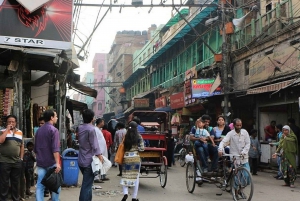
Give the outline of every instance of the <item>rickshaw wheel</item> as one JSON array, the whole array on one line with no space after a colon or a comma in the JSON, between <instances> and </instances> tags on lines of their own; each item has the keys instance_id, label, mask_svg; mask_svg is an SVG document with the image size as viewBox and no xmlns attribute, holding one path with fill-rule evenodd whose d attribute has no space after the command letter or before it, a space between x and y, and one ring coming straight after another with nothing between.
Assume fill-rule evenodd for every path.
<instances>
[{"instance_id":1,"label":"rickshaw wheel","mask_svg":"<svg viewBox=\"0 0 300 201\"><path fill-rule=\"evenodd\" d=\"M162 161L162 165L161 165L160 169L159 173L160 172L159 176L160 178L160 184L163 189L166 185L167 181L167 160L165 156L164 156Z\"/></svg>"},{"instance_id":2,"label":"rickshaw wheel","mask_svg":"<svg viewBox=\"0 0 300 201\"><path fill-rule=\"evenodd\" d=\"M193 193L194 189L195 189L196 179L196 171L194 163L190 162L188 162L186 168L186 183L187 189L189 193Z\"/></svg>"}]
</instances>

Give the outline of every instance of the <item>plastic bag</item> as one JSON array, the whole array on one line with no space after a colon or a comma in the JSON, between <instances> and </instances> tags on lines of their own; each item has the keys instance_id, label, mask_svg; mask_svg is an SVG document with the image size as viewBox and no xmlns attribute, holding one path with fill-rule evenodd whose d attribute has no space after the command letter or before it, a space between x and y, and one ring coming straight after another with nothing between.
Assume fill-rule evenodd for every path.
<instances>
[{"instance_id":1,"label":"plastic bag","mask_svg":"<svg viewBox=\"0 0 300 201\"><path fill-rule=\"evenodd\" d=\"M112 164L105 156L101 156L103 157L103 163L100 163L100 174L103 175L107 173L110 168L111 168Z\"/></svg>"}]
</instances>

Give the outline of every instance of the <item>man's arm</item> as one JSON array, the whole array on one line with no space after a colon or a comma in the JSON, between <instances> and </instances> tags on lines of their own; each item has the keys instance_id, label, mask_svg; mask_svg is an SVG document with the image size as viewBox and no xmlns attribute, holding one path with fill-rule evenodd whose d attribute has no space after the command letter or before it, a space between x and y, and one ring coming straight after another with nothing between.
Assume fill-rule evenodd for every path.
<instances>
[{"instance_id":1,"label":"man's arm","mask_svg":"<svg viewBox=\"0 0 300 201\"><path fill-rule=\"evenodd\" d=\"M223 139L220 143L219 146L218 151L220 156L221 155L223 154L224 147L229 145L230 143L231 133L228 133Z\"/></svg>"},{"instance_id":2,"label":"man's arm","mask_svg":"<svg viewBox=\"0 0 300 201\"><path fill-rule=\"evenodd\" d=\"M9 134L10 130L9 132L9 129L6 129L6 130L2 132L1 130L0 133L0 144L4 143L6 138L7 134Z\"/></svg>"},{"instance_id":3,"label":"man's arm","mask_svg":"<svg viewBox=\"0 0 300 201\"><path fill-rule=\"evenodd\" d=\"M24 154L24 141L20 146L20 159L23 160Z\"/></svg>"},{"instance_id":4,"label":"man's arm","mask_svg":"<svg viewBox=\"0 0 300 201\"><path fill-rule=\"evenodd\" d=\"M61 170L60 159L60 153L59 155L60 147L60 142L59 133L57 129L56 128L53 132L53 134L52 139L53 137L52 144L52 151L56 164L56 168L55 172L57 173Z\"/></svg>"},{"instance_id":5,"label":"man's arm","mask_svg":"<svg viewBox=\"0 0 300 201\"><path fill-rule=\"evenodd\" d=\"M58 173L61 169L60 160L60 156L59 152L54 152L56 153L53 153L56 164L56 168L55 172Z\"/></svg>"},{"instance_id":6,"label":"man's arm","mask_svg":"<svg viewBox=\"0 0 300 201\"><path fill-rule=\"evenodd\" d=\"M244 131L246 135L245 136L245 146L241 153L241 154L245 155L249 155L248 154L250 148L251 142L250 137L247 131L245 129Z\"/></svg>"}]
</instances>

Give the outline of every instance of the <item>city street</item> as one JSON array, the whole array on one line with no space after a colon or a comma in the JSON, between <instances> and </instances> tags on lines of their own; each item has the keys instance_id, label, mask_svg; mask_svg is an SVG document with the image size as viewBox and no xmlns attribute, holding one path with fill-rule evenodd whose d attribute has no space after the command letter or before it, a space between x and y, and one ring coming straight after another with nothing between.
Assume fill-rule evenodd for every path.
<instances>
[{"instance_id":1,"label":"city street","mask_svg":"<svg viewBox=\"0 0 300 201\"><path fill-rule=\"evenodd\" d=\"M161 188L159 182L159 178L151 178L147 179L143 178L140 179L140 187L138 197L140 201L158 201L163 200L186 201L200 200L203 201L212 201L216 200L229 201L233 199L229 193L224 192L222 196L215 195L221 191L213 184L204 183L201 188L196 186L193 194L188 193L185 183L185 168L180 167L178 164L168 169L168 181L165 189ZM300 180L298 179L295 184L296 188L292 189L288 187L283 187L284 182L281 180L279 181L273 178L274 174L263 172L258 172L258 176L253 177L254 185L254 192L253 201L283 201L298 200L300 196ZM122 198L122 189L119 183L120 177L117 177L118 172L118 168L112 168L109 172L110 181L101 184L102 189L98 190L93 190L93 200L96 201L104 200L111 201L120 201ZM78 200L80 188L76 187L71 188L63 188L61 195L61 201L73 201ZM28 201L33 201L35 200L32 196ZM131 201L130 195L127 200ZM79 184L81 181L81 174L80 176Z\"/></svg>"}]
</instances>

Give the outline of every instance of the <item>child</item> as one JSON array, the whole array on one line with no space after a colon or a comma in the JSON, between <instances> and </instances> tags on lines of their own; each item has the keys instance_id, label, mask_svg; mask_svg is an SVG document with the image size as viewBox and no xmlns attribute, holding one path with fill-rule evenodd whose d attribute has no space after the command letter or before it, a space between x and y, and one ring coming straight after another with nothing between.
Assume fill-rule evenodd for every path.
<instances>
[{"instance_id":1,"label":"child","mask_svg":"<svg viewBox=\"0 0 300 201\"><path fill-rule=\"evenodd\" d=\"M197 140L195 142L195 146L198 147L202 147L204 151L205 156L205 160L210 161L209 157L208 144L207 140L211 140L209 141L214 142L210 135L206 129L204 129L205 122L200 118L197 122L197 125L194 136ZM206 172L207 170L205 169L204 171Z\"/></svg>"},{"instance_id":2,"label":"child","mask_svg":"<svg viewBox=\"0 0 300 201\"><path fill-rule=\"evenodd\" d=\"M26 183L26 195L32 195L32 193L30 192L31 182L32 177L33 179L34 167L34 163L36 160L36 156L34 152L33 151L34 144L32 142L28 142L27 145L27 150L24 155L23 160L24 169L25 173Z\"/></svg>"},{"instance_id":3,"label":"child","mask_svg":"<svg viewBox=\"0 0 300 201\"><path fill-rule=\"evenodd\" d=\"M249 158L250 168L252 175L257 175L258 159L260 157L261 153L261 148L260 143L257 138L257 131L258 130L254 129L250 131L250 149L248 155L249 153Z\"/></svg>"}]
</instances>

